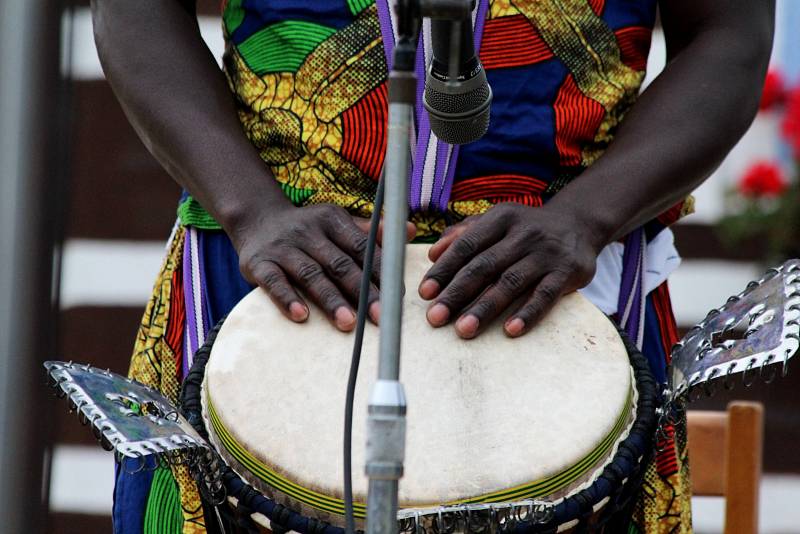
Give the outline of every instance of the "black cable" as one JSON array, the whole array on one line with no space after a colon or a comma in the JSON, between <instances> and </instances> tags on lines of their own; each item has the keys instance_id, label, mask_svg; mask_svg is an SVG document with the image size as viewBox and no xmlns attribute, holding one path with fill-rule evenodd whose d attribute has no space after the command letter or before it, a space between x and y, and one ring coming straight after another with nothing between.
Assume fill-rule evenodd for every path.
<instances>
[{"instance_id":1,"label":"black cable","mask_svg":"<svg viewBox=\"0 0 800 534\"><path fill-rule=\"evenodd\" d=\"M346 527L346 534L355 534L355 523L353 509L352 476L352 428L354 396L360 361L367 311L373 260L380 221L384 194L384 176L382 175L378 182L365 253L362 276L360 284L354 343L348 380L345 407L344 440L344 496Z\"/></svg>"}]
</instances>

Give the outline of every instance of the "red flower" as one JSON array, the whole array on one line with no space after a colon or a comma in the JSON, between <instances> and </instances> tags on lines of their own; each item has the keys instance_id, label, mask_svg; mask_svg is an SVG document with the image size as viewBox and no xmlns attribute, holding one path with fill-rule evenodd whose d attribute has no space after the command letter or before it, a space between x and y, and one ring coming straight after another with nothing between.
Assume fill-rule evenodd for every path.
<instances>
[{"instance_id":1,"label":"red flower","mask_svg":"<svg viewBox=\"0 0 800 534\"><path fill-rule=\"evenodd\" d=\"M779 166L771 162L765 162L761 161L753 165L747 170L738 183L738 187L739 191L743 196L751 198L772 197L780 196L787 188L788 184Z\"/></svg>"},{"instance_id":2,"label":"red flower","mask_svg":"<svg viewBox=\"0 0 800 534\"><path fill-rule=\"evenodd\" d=\"M767 110L779 103L783 102L785 95L785 85L783 77L779 70L769 70L765 79L759 109L762 110Z\"/></svg>"},{"instance_id":3,"label":"red flower","mask_svg":"<svg viewBox=\"0 0 800 534\"><path fill-rule=\"evenodd\" d=\"M800 160L800 84L788 94L786 110L781 126L783 135L787 142L793 149L796 158Z\"/></svg>"}]
</instances>

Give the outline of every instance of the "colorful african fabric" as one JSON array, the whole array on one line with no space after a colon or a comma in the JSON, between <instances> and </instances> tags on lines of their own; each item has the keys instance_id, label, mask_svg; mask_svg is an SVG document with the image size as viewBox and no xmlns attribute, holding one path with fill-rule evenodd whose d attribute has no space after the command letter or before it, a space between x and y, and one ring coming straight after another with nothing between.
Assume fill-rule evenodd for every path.
<instances>
[{"instance_id":1,"label":"colorful african fabric","mask_svg":"<svg viewBox=\"0 0 800 534\"><path fill-rule=\"evenodd\" d=\"M512 201L538 207L597 159L612 140L619 123L636 98L644 75L656 5L655 0L481 0L476 11L476 38L494 95L489 132L480 141L454 149L448 145L416 142L427 134L427 119L418 105L412 151L415 161L408 201L421 238L442 231L445 219L456 220L485 211L497 202ZM317 2L310 0L228 0L223 3L223 28L228 46L224 59L225 71L236 98L242 126L290 200L297 205L336 203L359 215L368 216L384 160L387 113L387 54L392 44L389 0L337 0ZM184 224L208 229L219 227L192 197L185 197L178 212ZM647 235L652 235L691 208L680 204L651 223ZM424 31L417 70L422 69L427 42ZM424 173L419 160L429 161Z\"/></svg>"}]
</instances>

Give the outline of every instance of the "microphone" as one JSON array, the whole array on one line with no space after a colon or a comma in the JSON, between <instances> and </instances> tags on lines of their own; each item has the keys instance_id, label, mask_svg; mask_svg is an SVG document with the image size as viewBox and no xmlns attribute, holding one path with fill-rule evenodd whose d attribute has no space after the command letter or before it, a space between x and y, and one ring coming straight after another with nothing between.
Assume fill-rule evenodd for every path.
<instances>
[{"instance_id":1,"label":"microphone","mask_svg":"<svg viewBox=\"0 0 800 534\"><path fill-rule=\"evenodd\" d=\"M423 103L429 114L431 129L439 139L450 144L466 144L480 139L488 130L492 92L487 80L486 73L475 53L471 16L459 21L440 19L431 19L432 58L426 76Z\"/></svg>"}]
</instances>

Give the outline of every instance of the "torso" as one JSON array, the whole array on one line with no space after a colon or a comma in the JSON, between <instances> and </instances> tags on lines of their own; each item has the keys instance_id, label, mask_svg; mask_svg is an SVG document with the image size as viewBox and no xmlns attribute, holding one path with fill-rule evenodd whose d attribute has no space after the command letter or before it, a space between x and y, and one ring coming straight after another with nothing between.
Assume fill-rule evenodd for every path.
<instances>
[{"instance_id":1,"label":"torso","mask_svg":"<svg viewBox=\"0 0 800 534\"><path fill-rule=\"evenodd\" d=\"M544 202L599 157L612 138L622 117L636 98L642 82L655 14L655 0L564 0L548 2L489 0L480 54L494 93L490 130L482 140L460 148L448 209L453 220L484 211L496 202L513 201L535 206ZM244 129L294 204L335 203L363 216L369 212L385 154L387 69L376 5L371 0L305 1L228 0L223 7L224 29L228 45L225 60L226 73L237 98ZM421 236L441 229L441 214L416 213Z\"/></svg>"}]
</instances>

